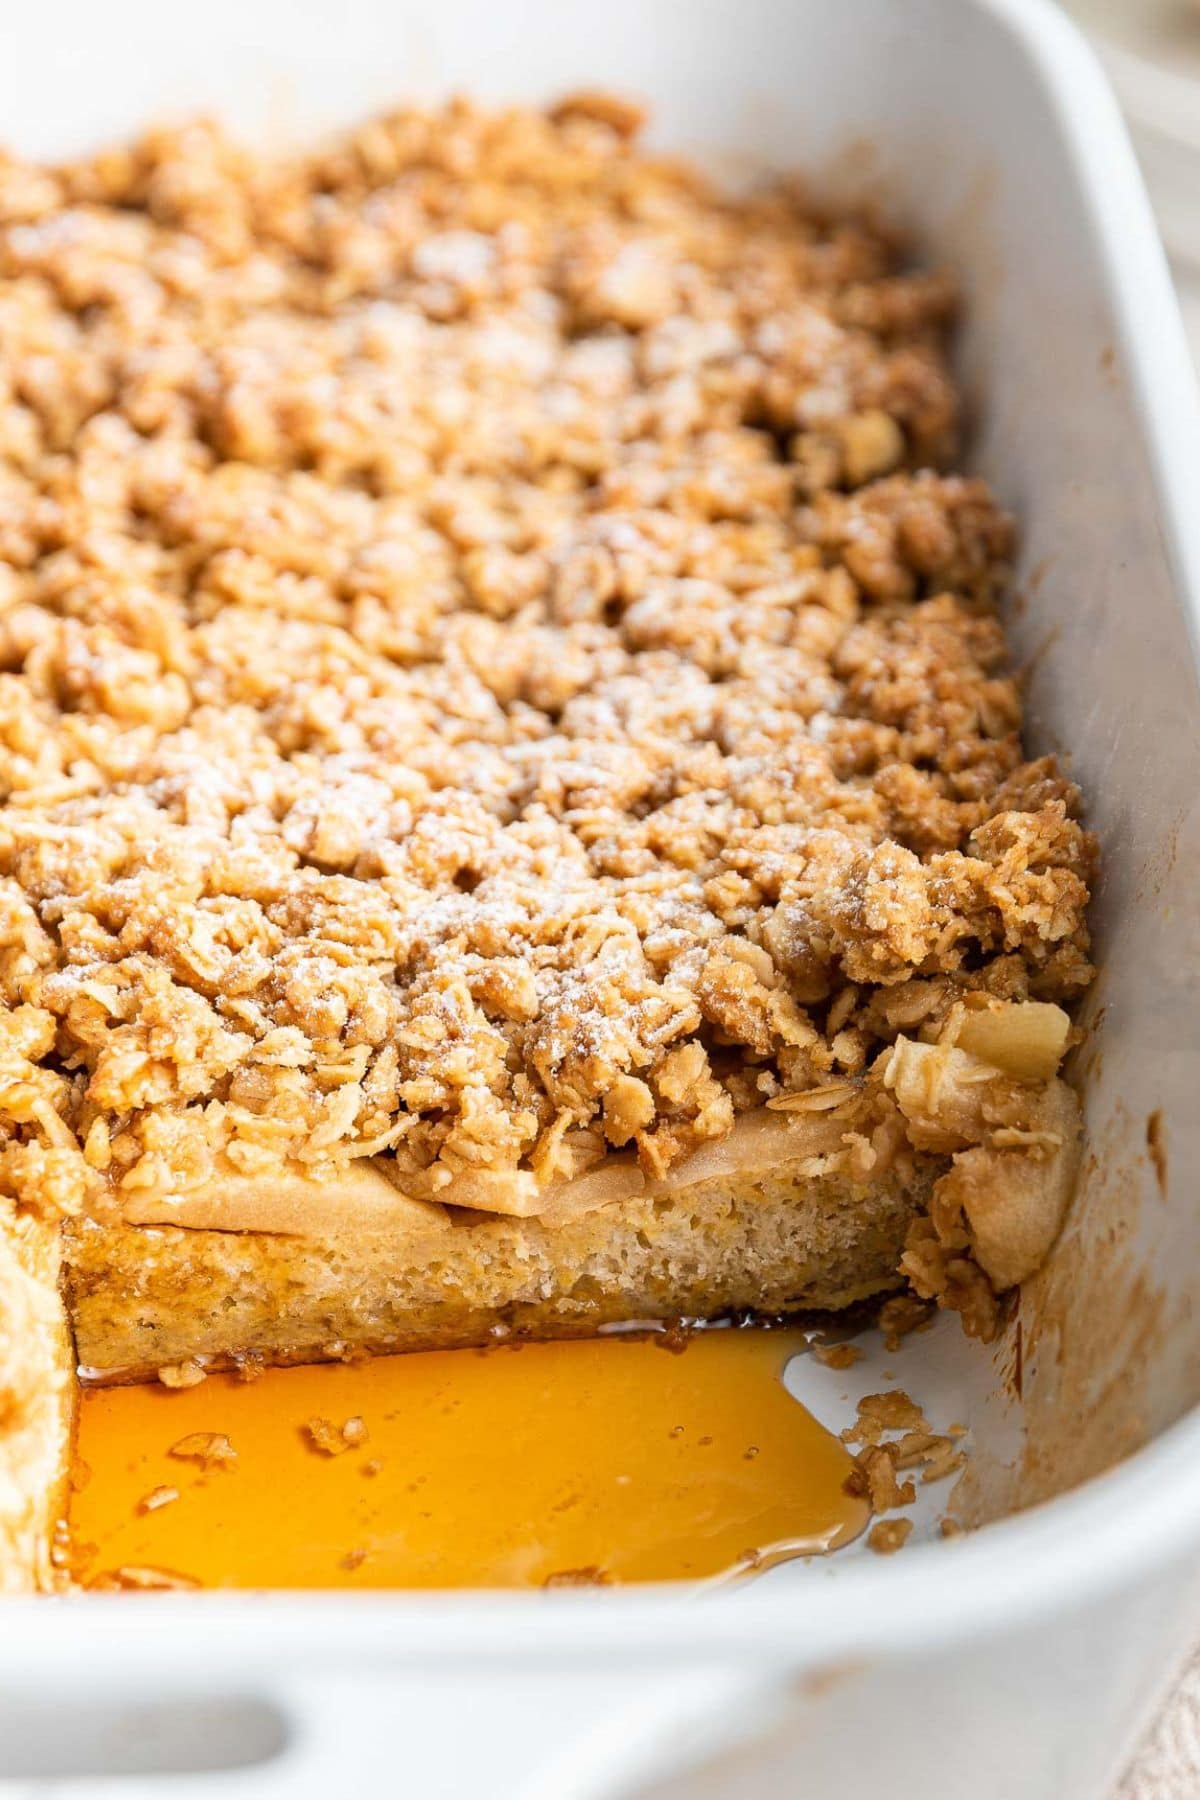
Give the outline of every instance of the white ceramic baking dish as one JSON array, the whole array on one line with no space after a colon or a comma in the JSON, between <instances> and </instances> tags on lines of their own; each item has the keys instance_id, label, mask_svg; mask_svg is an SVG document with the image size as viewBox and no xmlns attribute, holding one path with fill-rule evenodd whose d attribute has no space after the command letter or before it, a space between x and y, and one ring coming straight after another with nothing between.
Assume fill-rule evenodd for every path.
<instances>
[{"instance_id":1,"label":"white ceramic baking dish","mask_svg":"<svg viewBox=\"0 0 1200 1800\"><path fill-rule=\"evenodd\" d=\"M0 1770L23 1795L38 1773L71 1778L55 1795L92 1793L91 1774L158 1770L137 1794L336 1795L356 1790L577 1800L608 1794L848 1797L886 1791L936 1800L1101 1800L1200 1610L1200 1316L1191 1305L1200 1241L1191 1183L1200 1162L1200 819L1200 715L1194 659L1200 556L1192 483L1200 477L1200 442L1190 366L1158 243L1113 100L1080 38L1043 0L522 0L216 0L184 9L136 0L7 11L0 57L0 134L31 151L59 152L183 109L214 108L260 138L324 127L387 102L462 87L493 98L541 98L582 83L615 85L652 101L657 135L739 178L767 165L816 169L829 187L875 192L967 280L970 304L962 367L979 416L973 458L1021 517L1024 550L1013 630L1029 665L1033 740L1068 749L1106 848L1096 915L1102 966L1079 1070L1087 1091L1091 1153L1072 1223L1049 1268L1023 1295L1019 1331L991 1353L944 1329L893 1359L898 1375L942 1420L967 1412L975 1447L964 1503L987 1526L963 1540L918 1542L891 1561L849 1554L706 1595L654 1590L537 1596L174 1596L7 1603L0 1617ZM843 1404L844 1377L804 1368L811 1403L832 1417ZM1164 1196L1147 1150L1148 1119L1157 1111L1167 1158Z\"/></svg>"}]
</instances>

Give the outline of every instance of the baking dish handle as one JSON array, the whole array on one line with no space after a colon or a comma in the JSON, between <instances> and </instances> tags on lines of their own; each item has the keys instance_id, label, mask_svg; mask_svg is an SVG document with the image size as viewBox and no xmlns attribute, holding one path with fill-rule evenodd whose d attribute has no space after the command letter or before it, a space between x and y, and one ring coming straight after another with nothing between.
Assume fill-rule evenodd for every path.
<instances>
[{"instance_id":1,"label":"baking dish handle","mask_svg":"<svg viewBox=\"0 0 1200 1800\"><path fill-rule=\"evenodd\" d=\"M493 1800L611 1800L637 1792L645 1782L681 1773L766 1728L788 1700L791 1684L779 1668L701 1662L657 1673L641 1665L615 1672L610 1664L574 1665L569 1672L525 1667L507 1676L485 1671L418 1677L400 1671L289 1686L284 1704L291 1735L280 1764L279 1794L291 1800L327 1800L352 1770L374 1779L389 1778L428 1800L455 1800L482 1790ZM255 1799L275 1791L256 1785Z\"/></svg>"},{"instance_id":2,"label":"baking dish handle","mask_svg":"<svg viewBox=\"0 0 1200 1800\"><path fill-rule=\"evenodd\" d=\"M636 1664L615 1672L610 1661L583 1664L573 1659L571 1671L526 1665L509 1673L460 1665L451 1671L339 1671L291 1678L256 1695L187 1696L135 1704L105 1703L102 1727L75 1720L62 1703L41 1737L33 1717L6 1720L4 1773L17 1779L3 1788L17 1800L148 1800L207 1796L227 1800L323 1800L348 1792L420 1793L423 1800L453 1800L482 1791L492 1800L617 1800L732 1748L769 1724L788 1696L790 1683L781 1669L700 1661L660 1673Z\"/></svg>"}]
</instances>

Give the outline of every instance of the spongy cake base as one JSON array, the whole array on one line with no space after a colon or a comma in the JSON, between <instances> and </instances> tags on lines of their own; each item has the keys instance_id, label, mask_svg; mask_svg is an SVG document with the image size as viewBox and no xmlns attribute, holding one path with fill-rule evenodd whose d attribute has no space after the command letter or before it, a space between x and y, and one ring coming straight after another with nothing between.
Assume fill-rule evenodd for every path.
<instances>
[{"instance_id":1,"label":"spongy cake base","mask_svg":"<svg viewBox=\"0 0 1200 1800\"><path fill-rule=\"evenodd\" d=\"M70 1333L59 1290L60 1236L57 1224L26 1215L0 1215L0 1594L52 1588L58 1583L50 1555L53 1527L64 1511L75 1394L74 1363Z\"/></svg>"},{"instance_id":2,"label":"spongy cake base","mask_svg":"<svg viewBox=\"0 0 1200 1800\"><path fill-rule=\"evenodd\" d=\"M554 1224L431 1207L427 1224L317 1238L266 1232L84 1223L73 1230L67 1245L67 1284L81 1370L91 1380L138 1379L193 1358L215 1368L249 1358L283 1361L315 1360L364 1351L396 1351L476 1345L504 1335L547 1337L584 1334L616 1321L705 1317L741 1307L765 1313L807 1308L836 1309L900 1285L898 1262L909 1222L925 1205L941 1160L912 1157L880 1179L857 1185L841 1175L803 1176L788 1167L698 1182L672 1193L646 1191Z\"/></svg>"}]
</instances>

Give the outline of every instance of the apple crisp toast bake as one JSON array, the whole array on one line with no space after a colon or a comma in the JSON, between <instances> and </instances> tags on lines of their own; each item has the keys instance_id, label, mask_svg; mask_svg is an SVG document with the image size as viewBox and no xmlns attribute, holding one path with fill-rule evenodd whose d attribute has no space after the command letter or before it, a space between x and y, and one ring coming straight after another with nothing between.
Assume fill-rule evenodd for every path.
<instances>
[{"instance_id":1,"label":"apple crisp toast bake","mask_svg":"<svg viewBox=\"0 0 1200 1800\"><path fill-rule=\"evenodd\" d=\"M1077 821L1078 795L1051 760L1026 761L996 603L1007 577L1013 531L983 483L951 473L958 406L945 355L956 290L945 274L912 271L886 229L818 211L793 184L734 199L639 147L633 108L587 94L547 112L399 111L312 155L262 162L201 123L61 168L0 161L0 980L0 1584L45 1580L77 1359L87 1378L192 1380L208 1367L590 1331L607 1321L835 1307L910 1284L989 1336L1001 1296L1039 1264L1058 1230L1077 1160L1077 1100L1056 1074L1090 967L1084 912L1094 847Z\"/></svg>"}]
</instances>

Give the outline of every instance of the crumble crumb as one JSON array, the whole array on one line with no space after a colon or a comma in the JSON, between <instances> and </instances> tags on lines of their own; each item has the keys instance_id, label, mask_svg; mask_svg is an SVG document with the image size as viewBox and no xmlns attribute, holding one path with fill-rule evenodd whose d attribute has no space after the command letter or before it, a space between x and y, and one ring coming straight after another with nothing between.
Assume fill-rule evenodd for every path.
<instances>
[{"instance_id":1,"label":"crumble crumb","mask_svg":"<svg viewBox=\"0 0 1200 1800\"><path fill-rule=\"evenodd\" d=\"M189 1591L199 1588L201 1584L193 1578L178 1572L152 1566L124 1565L110 1571L104 1571L91 1578L85 1585L89 1591Z\"/></svg>"},{"instance_id":2,"label":"crumble crumb","mask_svg":"<svg viewBox=\"0 0 1200 1800\"><path fill-rule=\"evenodd\" d=\"M867 1540L870 1549L876 1553L884 1555L892 1554L901 1549L907 1541L913 1528L912 1520L904 1518L877 1520L869 1530Z\"/></svg>"},{"instance_id":3,"label":"crumble crumb","mask_svg":"<svg viewBox=\"0 0 1200 1800\"><path fill-rule=\"evenodd\" d=\"M151 1490L138 1501L138 1511L142 1513L151 1513L180 1500L180 1490L170 1485L158 1485Z\"/></svg>"},{"instance_id":4,"label":"crumble crumb","mask_svg":"<svg viewBox=\"0 0 1200 1800\"><path fill-rule=\"evenodd\" d=\"M814 1344L811 1351L823 1365L835 1370L847 1370L857 1363L862 1353L860 1347L852 1342L844 1342L829 1344Z\"/></svg>"},{"instance_id":5,"label":"crumble crumb","mask_svg":"<svg viewBox=\"0 0 1200 1800\"><path fill-rule=\"evenodd\" d=\"M841 1433L843 1440L849 1443L859 1441L869 1444L879 1444L885 1431L912 1431L925 1425L924 1415L920 1407L901 1389L864 1395L858 1402L856 1422Z\"/></svg>"},{"instance_id":6,"label":"crumble crumb","mask_svg":"<svg viewBox=\"0 0 1200 1800\"><path fill-rule=\"evenodd\" d=\"M178 1364L164 1366L158 1370L158 1379L161 1384L171 1389L181 1390L197 1386L206 1379L207 1372L203 1364L197 1359L188 1359Z\"/></svg>"},{"instance_id":7,"label":"crumble crumb","mask_svg":"<svg viewBox=\"0 0 1200 1800\"><path fill-rule=\"evenodd\" d=\"M230 1466L237 1461L237 1453L228 1437L222 1433L200 1431L186 1435L169 1448L168 1454L176 1459L196 1461L206 1468L216 1466Z\"/></svg>"},{"instance_id":8,"label":"crumble crumb","mask_svg":"<svg viewBox=\"0 0 1200 1800\"><path fill-rule=\"evenodd\" d=\"M674 1355L682 1354L687 1348L699 1325L699 1321L687 1319L675 1319L652 1330L650 1334L650 1340L655 1347Z\"/></svg>"},{"instance_id":9,"label":"crumble crumb","mask_svg":"<svg viewBox=\"0 0 1200 1800\"><path fill-rule=\"evenodd\" d=\"M546 1589L613 1585L613 1576L598 1565L588 1565L583 1567L557 1571L546 1577L543 1585Z\"/></svg>"},{"instance_id":10,"label":"crumble crumb","mask_svg":"<svg viewBox=\"0 0 1200 1800\"><path fill-rule=\"evenodd\" d=\"M869 1445L854 1456L854 1466L846 1480L846 1491L852 1495L867 1498L874 1513L880 1513L911 1504L916 1498L916 1489L911 1481L900 1482L897 1478L897 1461L894 1449L888 1445Z\"/></svg>"},{"instance_id":11,"label":"crumble crumb","mask_svg":"<svg viewBox=\"0 0 1200 1800\"><path fill-rule=\"evenodd\" d=\"M355 1416L348 1419L339 1427L330 1420L317 1416L306 1421L301 1429L311 1448L321 1454L331 1457L340 1455L351 1449L359 1448L368 1441L368 1431L362 1418Z\"/></svg>"},{"instance_id":12,"label":"crumble crumb","mask_svg":"<svg viewBox=\"0 0 1200 1800\"><path fill-rule=\"evenodd\" d=\"M902 1472L918 1469L923 1486L943 1479L962 1468L965 1458L956 1441L966 1434L957 1424L945 1432L934 1432L920 1407L901 1389L866 1395L858 1401L856 1422L839 1433L844 1443L863 1445L853 1456L854 1465L846 1481L847 1492L868 1499L873 1512L878 1514L913 1504L917 1490L912 1480L900 1480ZM885 1548L896 1549L906 1540L912 1522L903 1521L907 1530ZM871 1532L872 1548L880 1548Z\"/></svg>"},{"instance_id":13,"label":"crumble crumb","mask_svg":"<svg viewBox=\"0 0 1200 1800\"><path fill-rule=\"evenodd\" d=\"M921 1299L913 1293L902 1293L888 1298L879 1309L878 1324L883 1334L885 1347L892 1354L900 1348L905 1337L911 1333L927 1330L936 1310L930 1301Z\"/></svg>"}]
</instances>

